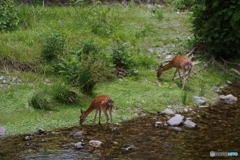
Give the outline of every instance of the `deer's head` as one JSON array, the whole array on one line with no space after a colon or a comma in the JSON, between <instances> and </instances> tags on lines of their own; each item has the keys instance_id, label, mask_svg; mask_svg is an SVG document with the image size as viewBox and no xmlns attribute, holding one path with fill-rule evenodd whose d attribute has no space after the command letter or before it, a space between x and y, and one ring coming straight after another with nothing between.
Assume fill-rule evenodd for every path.
<instances>
[{"instance_id":1,"label":"deer's head","mask_svg":"<svg viewBox=\"0 0 240 160\"><path fill-rule=\"evenodd\" d=\"M86 114L84 111L83 112L81 108L81 112L79 124L82 125L85 120L87 115Z\"/></svg>"},{"instance_id":2,"label":"deer's head","mask_svg":"<svg viewBox=\"0 0 240 160\"><path fill-rule=\"evenodd\" d=\"M157 76L159 79L163 71L163 67L162 63L161 63L158 68L157 71Z\"/></svg>"}]
</instances>

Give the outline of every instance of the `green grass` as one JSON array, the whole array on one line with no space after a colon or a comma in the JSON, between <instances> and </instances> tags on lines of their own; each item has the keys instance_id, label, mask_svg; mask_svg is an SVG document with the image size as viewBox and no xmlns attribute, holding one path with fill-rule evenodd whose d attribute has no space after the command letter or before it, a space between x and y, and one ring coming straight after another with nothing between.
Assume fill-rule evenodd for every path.
<instances>
[{"instance_id":1,"label":"green grass","mask_svg":"<svg viewBox=\"0 0 240 160\"><path fill-rule=\"evenodd\" d=\"M98 83L94 88L93 95L108 94L114 101L114 107L113 118L114 122L119 122L131 119L135 117L142 112L146 112L155 113L162 110L170 105L176 107L194 106L195 104L192 98L194 95L208 97L210 102L216 99L217 94L213 91L214 87L234 78L216 68L214 68L210 65L204 68L205 60L199 59L193 60L203 62L193 66L196 74L192 73L189 83L184 91L181 90L181 85L178 79L171 81L175 69L165 71L159 81L156 77L156 69L159 63L163 61L165 54L185 54L191 50L190 41L192 39L190 18L192 13L186 12L178 14L173 8L165 7L157 8L156 15L151 9L146 6L138 5L133 5L125 7L120 5L113 5L109 6L101 5L95 6L73 7L35 7L21 6L19 12L21 23L20 27L16 31L4 33L0 33L1 48L0 49L0 56L6 58L11 61L25 63L34 68L39 68L42 72L38 73L14 71L10 68L0 70L3 75L19 77L23 83L16 85L7 85L1 86L0 95L0 126L6 127L8 135L27 133L35 131L40 128L47 130L63 127L69 127L78 125L79 119L80 109L86 109L94 96L81 95L79 103L71 104L67 104L57 103L58 111L45 111L31 108L28 103L34 93L44 88L52 89L51 85L59 83L65 82L64 78L57 75L48 73L49 65L41 62L41 53L44 42L44 36L59 33L66 37L66 42L64 50L64 56L68 58L70 50L76 50L79 41L92 39L103 48L103 53L110 57L109 51L113 43L120 40L129 44L127 50L131 53L134 64L134 69L138 70L138 74L133 74L123 79L116 79L109 81ZM91 113L84 123L91 124L95 113ZM155 49L157 46L158 50L149 53L150 48ZM100 28L94 28L95 23L99 23ZM102 20L108 20L104 23L101 23ZM106 118L102 115L103 122ZM79 87L74 89L79 91Z\"/></svg>"}]
</instances>

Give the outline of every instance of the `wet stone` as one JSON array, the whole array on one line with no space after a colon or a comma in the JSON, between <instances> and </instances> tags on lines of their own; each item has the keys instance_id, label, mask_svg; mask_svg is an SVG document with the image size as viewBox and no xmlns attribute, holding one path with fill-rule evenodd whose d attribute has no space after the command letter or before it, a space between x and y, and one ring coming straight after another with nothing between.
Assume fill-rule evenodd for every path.
<instances>
[{"instance_id":1,"label":"wet stone","mask_svg":"<svg viewBox=\"0 0 240 160\"><path fill-rule=\"evenodd\" d=\"M78 142L74 144L74 147L79 150L80 149L82 149L85 144L82 142Z\"/></svg>"},{"instance_id":2,"label":"wet stone","mask_svg":"<svg viewBox=\"0 0 240 160\"><path fill-rule=\"evenodd\" d=\"M98 140L90 140L89 143L89 145L96 148L101 146L102 142Z\"/></svg>"},{"instance_id":3,"label":"wet stone","mask_svg":"<svg viewBox=\"0 0 240 160\"><path fill-rule=\"evenodd\" d=\"M74 139L75 138L77 138L82 137L83 133L80 131L73 134Z\"/></svg>"}]
</instances>

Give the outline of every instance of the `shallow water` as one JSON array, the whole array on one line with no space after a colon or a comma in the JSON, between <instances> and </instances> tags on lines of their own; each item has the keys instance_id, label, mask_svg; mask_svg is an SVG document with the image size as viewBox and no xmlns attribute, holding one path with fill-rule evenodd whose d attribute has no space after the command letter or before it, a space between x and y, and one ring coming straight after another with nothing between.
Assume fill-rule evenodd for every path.
<instances>
[{"instance_id":1,"label":"shallow water","mask_svg":"<svg viewBox=\"0 0 240 160\"><path fill-rule=\"evenodd\" d=\"M109 127L106 131L104 126L78 126L70 128L65 128L49 132L41 133L37 133L7 137L0 139L0 160L24 159L31 160L43 160L47 159L56 160L62 159L66 160L87 159L121 159L138 160L181 159L240 159L240 156L236 157L210 157L210 151L222 151L227 152L234 151L240 153L240 100L236 104L226 104L219 102L207 108L197 108L193 111L182 115L186 117L193 117L193 122L197 123L197 128L193 129L188 129L183 127L183 131L179 132L165 128L156 128L154 125L156 121L162 121L167 120L167 117L155 114L142 117L116 125L116 130L112 131ZM222 94L232 94L240 99L240 88L238 84L229 88L225 88ZM100 148L93 148L87 143L91 140L99 140L103 142ZM81 141L87 144L81 150L74 149L73 144ZM79 138L74 138L73 134L79 131L83 131L83 136ZM29 136L32 140L25 140L25 136Z\"/></svg>"}]
</instances>

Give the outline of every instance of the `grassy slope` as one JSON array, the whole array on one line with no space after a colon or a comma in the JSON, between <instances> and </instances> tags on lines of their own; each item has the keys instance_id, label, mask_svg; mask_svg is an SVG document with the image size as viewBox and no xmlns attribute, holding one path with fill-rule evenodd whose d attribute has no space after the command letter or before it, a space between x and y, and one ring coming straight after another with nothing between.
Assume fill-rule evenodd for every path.
<instances>
[{"instance_id":1,"label":"grassy slope","mask_svg":"<svg viewBox=\"0 0 240 160\"><path fill-rule=\"evenodd\" d=\"M39 64L39 57L41 50L41 34L46 33L50 33L56 30L60 30L67 35L68 49L75 46L79 39L90 38L95 39L98 43L107 48L111 45L111 42L119 38L129 42L138 47L139 55L145 57L152 62L152 65L147 67L138 67L139 73L138 75L128 77L122 80L117 80L110 82L97 84L94 90L94 95L107 94L111 96L115 102L115 109L113 116L115 122L131 119L141 112L153 112L160 111L169 105L177 107L190 106L194 105L192 98L193 95L197 95L209 97L215 97L216 95L211 89L215 86L224 83L229 77L223 75L220 71L213 69L209 66L202 70L203 63L194 66L194 70L198 73L192 75L190 82L191 91L182 92L180 89L178 80L172 81L173 69L164 73L161 80L157 82L155 70L159 61L163 61L164 53L184 54L188 49L188 40L191 36L189 18L192 14L187 12L179 14L175 12L172 8L160 8L164 18L161 21L154 17L151 9L143 6L128 7L116 6L111 6L111 10L120 21L121 27L116 30L110 37L99 37L89 31L87 27L82 30L80 26L85 26L84 16L80 10L89 10L89 8L67 8L63 7L47 8L34 8L36 9L23 8L25 14L28 15L23 24L22 29L9 33L1 33L0 39L2 46L0 49L1 56L23 63ZM83 98L81 104L67 105L61 105L59 111L47 111L35 110L28 106L28 101L33 93L45 86L44 82L47 77L51 83L59 81L57 77L45 75L39 75L31 73L21 73L14 71L3 70L2 74L16 76L21 78L23 82L21 85L4 86L0 91L0 126L6 126L8 135L31 132L41 128L47 130L55 128L78 125L79 115L80 108L86 108L91 101L91 97ZM159 47L160 52L149 53L148 49L154 47ZM182 101L184 93L188 93L186 102ZM92 119L93 115L92 113L85 123L90 123ZM107 6L98 6L105 8Z\"/></svg>"}]
</instances>

